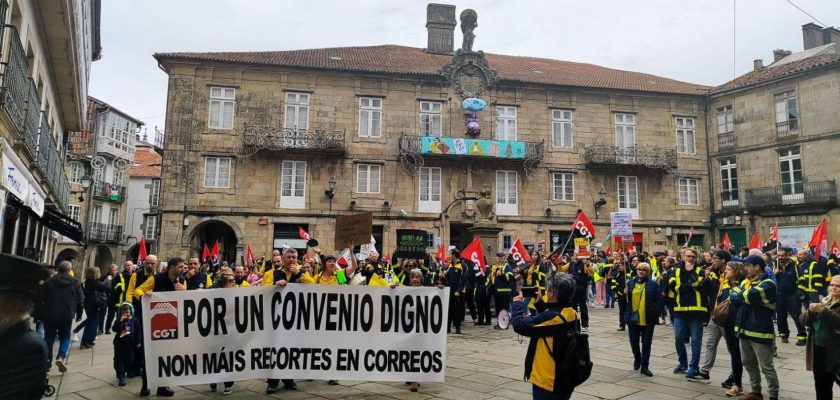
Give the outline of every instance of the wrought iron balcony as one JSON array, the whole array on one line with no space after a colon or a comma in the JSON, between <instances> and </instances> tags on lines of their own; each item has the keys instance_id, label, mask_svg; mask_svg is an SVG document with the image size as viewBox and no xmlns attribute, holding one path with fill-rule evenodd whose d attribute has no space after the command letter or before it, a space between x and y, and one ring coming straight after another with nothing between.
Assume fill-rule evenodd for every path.
<instances>
[{"instance_id":1,"label":"wrought iron balcony","mask_svg":"<svg viewBox=\"0 0 840 400\"><path fill-rule=\"evenodd\" d=\"M798 135L799 132L798 127L798 119L792 119L782 122L777 122L776 127L777 137L782 138L794 136Z\"/></svg>"},{"instance_id":2,"label":"wrought iron balcony","mask_svg":"<svg viewBox=\"0 0 840 400\"><path fill-rule=\"evenodd\" d=\"M745 205L747 209L758 209L795 206L832 206L837 204L837 192L835 181L828 181L810 182L784 186L767 187L748 189L745 190Z\"/></svg>"},{"instance_id":3,"label":"wrought iron balcony","mask_svg":"<svg viewBox=\"0 0 840 400\"><path fill-rule=\"evenodd\" d=\"M119 185L115 185L102 181L95 181L92 187L92 194L94 198L119 203L123 203L125 200L125 187Z\"/></svg>"},{"instance_id":4,"label":"wrought iron balcony","mask_svg":"<svg viewBox=\"0 0 840 400\"><path fill-rule=\"evenodd\" d=\"M726 209L737 208L741 205L740 198L740 194L738 189L731 190L720 192L721 204L721 208Z\"/></svg>"},{"instance_id":5,"label":"wrought iron balcony","mask_svg":"<svg viewBox=\"0 0 840 400\"><path fill-rule=\"evenodd\" d=\"M23 133L25 146L34 160L37 156L39 133L41 114L41 104L37 89L33 79L28 79L28 89L29 93L27 97L27 110L24 122L24 129Z\"/></svg>"},{"instance_id":6,"label":"wrought iron balcony","mask_svg":"<svg viewBox=\"0 0 840 400\"><path fill-rule=\"evenodd\" d=\"M303 152L325 154L344 154L346 150L345 143L345 130L330 131L282 128L277 128L246 124L239 153L246 156L254 154L261 150L288 152Z\"/></svg>"},{"instance_id":7,"label":"wrought iron balcony","mask_svg":"<svg viewBox=\"0 0 840 400\"><path fill-rule=\"evenodd\" d=\"M737 137L732 133L722 134L718 135L717 141L718 145L718 151L731 150L737 148L738 144L737 143Z\"/></svg>"},{"instance_id":8,"label":"wrought iron balcony","mask_svg":"<svg viewBox=\"0 0 840 400\"><path fill-rule=\"evenodd\" d=\"M399 150L403 166L412 173L422 164L421 159L425 157L446 158L470 158L490 161L514 163L521 163L526 172L530 174L544 159L545 143L540 142L513 141L480 139L405 135L400 137Z\"/></svg>"},{"instance_id":9,"label":"wrought iron balcony","mask_svg":"<svg viewBox=\"0 0 840 400\"><path fill-rule=\"evenodd\" d=\"M46 118L41 118L41 126L39 130L38 151L36 161L41 170L45 172L48 170L50 153L56 150L54 140L51 134L51 130L49 126Z\"/></svg>"},{"instance_id":10,"label":"wrought iron balcony","mask_svg":"<svg viewBox=\"0 0 840 400\"><path fill-rule=\"evenodd\" d=\"M650 168L651 169L662 169L669 173L677 170L677 153L676 149L670 148L648 147L622 147L611 145L590 145L585 148L584 158L587 165L591 167L626 167L630 166Z\"/></svg>"},{"instance_id":11,"label":"wrought iron balcony","mask_svg":"<svg viewBox=\"0 0 840 400\"><path fill-rule=\"evenodd\" d=\"M28 61L16 28L12 26L5 27L9 36L9 56L3 73L2 94L0 100L13 125L19 133L23 133L26 113L26 104L29 93L28 78Z\"/></svg>"},{"instance_id":12,"label":"wrought iron balcony","mask_svg":"<svg viewBox=\"0 0 840 400\"><path fill-rule=\"evenodd\" d=\"M92 242L111 243L121 243L123 226L122 225L95 223L96 222L90 224L87 234L88 241Z\"/></svg>"}]
</instances>

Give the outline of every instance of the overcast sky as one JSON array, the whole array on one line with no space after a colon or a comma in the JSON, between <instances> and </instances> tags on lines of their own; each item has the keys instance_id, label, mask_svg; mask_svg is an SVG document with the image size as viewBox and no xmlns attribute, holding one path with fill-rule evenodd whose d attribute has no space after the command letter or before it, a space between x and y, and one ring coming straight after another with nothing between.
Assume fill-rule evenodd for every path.
<instances>
[{"instance_id":1,"label":"overcast sky","mask_svg":"<svg viewBox=\"0 0 840 400\"><path fill-rule=\"evenodd\" d=\"M644 72L699 84L719 85L752 69L752 61L760 57L769 65L774 49L803 50L801 24L820 21L827 26L840 26L840 0L791 0L814 17L815 21L785 0L550 0L546 1L474 0L470 1L437 1L457 6L457 14L467 8L476 9L478 16L474 49L494 53L540 57L590 63L612 68ZM150 132L157 126L163 129L166 104L167 76L157 66L152 54L156 52L196 51L269 51L327 47L395 44L426 48L426 1L408 0L299 1L283 0L145 0L141 1L103 1L101 24L103 58L93 63L89 93L145 122ZM456 28L456 49L461 43L460 29Z\"/></svg>"}]
</instances>

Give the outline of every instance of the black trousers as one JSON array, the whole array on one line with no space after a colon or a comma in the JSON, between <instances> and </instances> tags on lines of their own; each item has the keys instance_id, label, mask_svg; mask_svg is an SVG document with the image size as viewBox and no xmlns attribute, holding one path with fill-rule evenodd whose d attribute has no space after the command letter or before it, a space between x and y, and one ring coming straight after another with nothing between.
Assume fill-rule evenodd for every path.
<instances>
[{"instance_id":1,"label":"black trousers","mask_svg":"<svg viewBox=\"0 0 840 400\"><path fill-rule=\"evenodd\" d=\"M485 286L479 286L474 289L474 296L476 301L477 311L478 316L477 321L478 324L485 324L489 325L491 323L490 302L490 296L486 292Z\"/></svg>"},{"instance_id":2,"label":"black trousers","mask_svg":"<svg viewBox=\"0 0 840 400\"><path fill-rule=\"evenodd\" d=\"M778 296L776 306L778 331L781 336L788 337L790 334L788 323L788 314L792 318L797 329L797 339L806 339L807 336L805 327L800 320L801 308L800 292L791 294L779 293Z\"/></svg>"},{"instance_id":3,"label":"black trousers","mask_svg":"<svg viewBox=\"0 0 840 400\"><path fill-rule=\"evenodd\" d=\"M498 315L501 310L505 310L509 311L511 302L512 301L512 297L510 292L499 293L495 294L494 298L494 302L496 317L498 317Z\"/></svg>"},{"instance_id":4,"label":"black trousers","mask_svg":"<svg viewBox=\"0 0 840 400\"><path fill-rule=\"evenodd\" d=\"M573 305L575 310L579 312L581 320L581 326L586 328L589 324L588 308L587 301L588 300L587 295L585 291L580 292L576 291L573 301L575 301Z\"/></svg>"},{"instance_id":5,"label":"black trousers","mask_svg":"<svg viewBox=\"0 0 840 400\"><path fill-rule=\"evenodd\" d=\"M470 313L471 319L476 322L477 317L476 306L476 302L474 294L474 288L467 288L466 293L462 293L461 296L464 296L465 303ZM462 320L466 317L462 317Z\"/></svg>"},{"instance_id":6,"label":"black trousers","mask_svg":"<svg viewBox=\"0 0 840 400\"><path fill-rule=\"evenodd\" d=\"M826 358L827 350L823 347L815 345L813 354L814 356L813 364L816 395L816 400L831 400L833 396L833 386L836 382L840 387L840 380L837 379L834 373L825 371L825 365L829 362Z\"/></svg>"},{"instance_id":7,"label":"black trousers","mask_svg":"<svg viewBox=\"0 0 840 400\"><path fill-rule=\"evenodd\" d=\"M281 381L283 382L284 386L289 386L294 384L294 380L292 379L267 379L267 382L269 386L274 386L276 387L279 383ZM226 388L227 387L227 383L225 383Z\"/></svg>"},{"instance_id":8,"label":"black trousers","mask_svg":"<svg viewBox=\"0 0 840 400\"><path fill-rule=\"evenodd\" d=\"M625 311L626 313L627 304L626 297L621 295L618 299L619 311L619 324L621 328L624 328L626 324L626 318Z\"/></svg>"},{"instance_id":9,"label":"black trousers","mask_svg":"<svg viewBox=\"0 0 840 400\"><path fill-rule=\"evenodd\" d=\"M449 314L447 327L447 331L450 331L453 324L455 326L456 330L460 330L462 320L463 321L465 310L463 293L455 297L455 293L451 293L449 300Z\"/></svg>"},{"instance_id":10,"label":"black trousers","mask_svg":"<svg viewBox=\"0 0 840 400\"><path fill-rule=\"evenodd\" d=\"M129 373L133 373L132 369L135 364L136 348L127 348L115 346L114 351L114 368L117 379L126 378Z\"/></svg>"},{"instance_id":11,"label":"black trousers","mask_svg":"<svg viewBox=\"0 0 840 400\"><path fill-rule=\"evenodd\" d=\"M107 306L107 311L103 310L103 308L100 308L100 313L99 315L101 319L100 324L100 331L109 331L113 325L114 319L116 315L117 309L114 304L109 302Z\"/></svg>"}]
</instances>

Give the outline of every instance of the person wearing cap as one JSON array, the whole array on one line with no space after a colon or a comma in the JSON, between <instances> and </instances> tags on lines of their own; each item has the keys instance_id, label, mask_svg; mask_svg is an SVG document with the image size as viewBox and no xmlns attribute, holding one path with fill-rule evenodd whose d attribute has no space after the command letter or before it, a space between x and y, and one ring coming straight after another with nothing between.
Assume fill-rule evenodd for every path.
<instances>
[{"instance_id":1,"label":"person wearing cap","mask_svg":"<svg viewBox=\"0 0 840 400\"><path fill-rule=\"evenodd\" d=\"M45 339L48 350L47 362L52 362L52 346L58 333L59 344L58 353L55 359L56 365L62 373L67 370L66 361L70 346L70 333L74 316L76 321L80 321L84 310L84 293L79 280L69 275L72 265L69 261L60 261L57 268L58 273L50 278L44 283L42 303L42 316L44 323Z\"/></svg>"},{"instance_id":2,"label":"person wearing cap","mask_svg":"<svg viewBox=\"0 0 840 400\"><path fill-rule=\"evenodd\" d=\"M719 250L713 253L711 262L704 272L704 278L701 285L703 295L705 296L708 307L709 317L711 312L717 305L721 289L726 281L725 272L726 263L730 261L731 257L729 253L722 250ZM705 351L703 361L698 374L688 379L698 382L708 382L710 379L709 373L714 366L719 342L725 335L725 331L724 327L719 326L710 318L708 318L708 322L703 335L703 340Z\"/></svg>"},{"instance_id":3,"label":"person wearing cap","mask_svg":"<svg viewBox=\"0 0 840 400\"><path fill-rule=\"evenodd\" d=\"M510 309L510 305L513 286L515 283L513 276L513 271L509 264L505 261L506 254L499 251L496 255L496 263L492 266L490 276L490 285L493 296L494 305L496 317L498 318L500 311Z\"/></svg>"},{"instance_id":4,"label":"person wearing cap","mask_svg":"<svg viewBox=\"0 0 840 400\"><path fill-rule=\"evenodd\" d=\"M700 271L697 264L698 254L694 249L687 248L682 251L682 261L675 268L668 281L669 288L674 294L674 314L675 345L678 358L678 364L672 371L676 374L685 373L687 378L699 378L699 367L703 329L703 324L708 314L707 303L702 292L702 284L704 276ZM691 357L689 361L685 345L690 336Z\"/></svg>"},{"instance_id":5,"label":"person wearing cap","mask_svg":"<svg viewBox=\"0 0 840 400\"><path fill-rule=\"evenodd\" d=\"M460 252L454 248L450 253L446 268L442 269L438 272L438 278L439 282L450 289L449 307L449 311L447 327L447 333L451 333L451 326L455 325L455 334L461 334L461 323L464 318L465 308L463 292L466 280L465 273L460 257Z\"/></svg>"},{"instance_id":6,"label":"person wearing cap","mask_svg":"<svg viewBox=\"0 0 840 400\"><path fill-rule=\"evenodd\" d=\"M805 326L800 320L801 308L800 292L798 287L799 275L799 269L796 261L790 258L791 252L789 248L779 248L776 254L776 262L774 274L777 280L778 296L776 307L778 332L782 343L789 343L790 330L788 323L788 314L792 318L797 330L796 341L796 346L805 346L807 337Z\"/></svg>"},{"instance_id":7,"label":"person wearing cap","mask_svg":"<svg viewBox=\"0 0 840 400\"><path fill-rule=\"evenodd\" d=\"M30 329L29 317L38 296L39 284L47 275L46 270L39 264L21 257L0 254L0 363L0 399L41 399L44 394L46 385L46 376L51 355L42 338L35 332ZM66 339L65 354L69 345L70 321L67 321L62 333L62 338ZM72 304L62 306L65 312L69 310L72 321ZM61 275L73 279L65 268ZM75 285L66 286L73 288L79 284L77 280ZM55 289L55 281L50 286ZM55 328L52 333L54 339Z\"/></svg>"},{"instance_id":8,"label":"person wearing cap","mask_svg":"<svg viewBox=\"0 0 840 400\"><path fill-rule=\"evenodd\" d=\"M740 399L747 400L763 400L761 381L762 372L768 382L770 400L777 400L779 395L779 381L773 363L773 343L775 338L773 320L777 296L777 286L764 271L765 263L761 256L750 256L743 260L748 277L737 288L733 288L730 300L733 306L739 307L734 323L734 333L738 335L743 365L749 376L751 385L751 392Z\"/></svg>"}]
</instances>

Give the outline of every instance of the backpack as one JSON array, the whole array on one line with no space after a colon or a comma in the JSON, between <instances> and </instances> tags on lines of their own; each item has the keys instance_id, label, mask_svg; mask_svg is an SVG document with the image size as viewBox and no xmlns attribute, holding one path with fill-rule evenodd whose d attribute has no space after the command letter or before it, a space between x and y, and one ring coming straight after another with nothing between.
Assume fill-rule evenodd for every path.
<instances>
[{"instance_id":1,"label":"backpack","mask_svg":"<svg viewBox=\"0 0 840 400\"><path fill-rule=\"evenodd\" d=\"M593 366L590 355L588 335L582 333L578 330L566 339L567 344L559 360L543 336L543 341L548 348L549 353L554 360L556 365L555 384L555 392L557 389L568 391L573 389L588 380L591 374ZM560 317L565 323L569 323L561 313ZM558 381L557 377L564 377L564 379Z\"/></svg>"}]
</instances>

